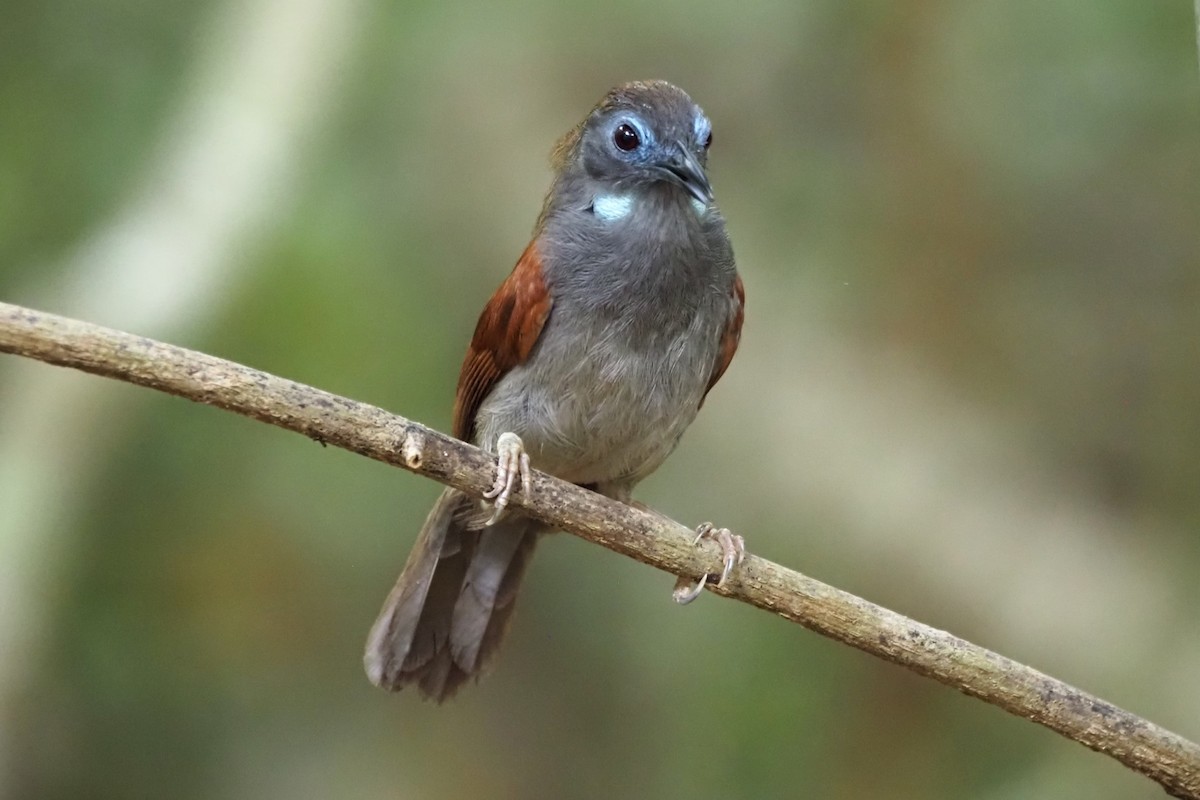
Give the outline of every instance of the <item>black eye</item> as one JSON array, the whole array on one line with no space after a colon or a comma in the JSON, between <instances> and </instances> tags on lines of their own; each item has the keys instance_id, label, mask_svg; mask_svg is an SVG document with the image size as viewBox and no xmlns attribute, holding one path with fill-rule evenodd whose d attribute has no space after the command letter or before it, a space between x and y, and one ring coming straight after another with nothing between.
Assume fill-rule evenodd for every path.
<instances>
[{"instance_id":1,"label":"black eye","mask_svg":"<svg viewBox=\"0 0 1200 800\"><path fill-rule=\"evenodd\" d=\"M711 130L707 134L703 143L703 149L708 150L712 144L713 136Z\"/></svg>"},{"instance_id":2,"label":"black eye","mask_svg":"<svg viewBox=\"0 0 1200 800\"><path fill-rule=\"evenodd\" d=\"M614 143L618 149L624 152L629 152L635 150L640 144L640 137L636 129L631 125L627 123L622 123L615 130L613 136Z\"/></svg>"}]
</instances>

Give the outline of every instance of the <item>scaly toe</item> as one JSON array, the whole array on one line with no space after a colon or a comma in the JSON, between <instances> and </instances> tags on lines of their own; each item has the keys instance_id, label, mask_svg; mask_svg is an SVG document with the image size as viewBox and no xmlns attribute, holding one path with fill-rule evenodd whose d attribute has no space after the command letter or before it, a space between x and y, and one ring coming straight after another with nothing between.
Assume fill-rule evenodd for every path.
<instances>
[{"instance_id":1,"label":"scaly toe","mask_svg":"<svg viewBox=\"0 0 1200 800\"><path fill-rule=\"evenodd\" d=\"M527 496L532 495L531 480L531 468L528 454L522 450L520 455L519 464L519 469L521 477L523 493Z\"/></svg>"},{"instance_id":2,"label":"scaly toe","mask_svg":"<svg viewBox=\"0 0 1200 800\"><path fill-rule=\"evenodd\" d=\"M736 567L745 560L745 547L744 538L725 528L716 528L712 523L706 522L697 527L694 542L697 546L703 539L712 539L719 545L722 555L722 569L717 583L717 587L723 587ZM672 597L680 604L687 604L700 595L710 575L705 574L694 586L690 580L681 576L677 581Z\"/></svg>"},{"instance_id":3,"label":"scaly toe","mask_svg":"<svg viewBox=\"0 0 1200 800\"><path fill-rule=\"evenodd\" d=\"M745 553L744 538L739 535L732 534L728 529L720 529L717 533L717 540L722 549L723 557L723 570L717 586L723 587L736 566L740 565L744 561Z\"/></svg>"},{"instance_id":4,"label":"scaly toe","mask_svg":"<svg viewBox=\"0 0 1200 800\"><path fill-rule=\"evenodd\" d=\"M531 494L531 470L528 456L519 436L511 432L506 432L501 434L497 441L497 466L496 477L491 489L483 494L484 499L493 500L494 512L486 524L490 526L499 520L507 506L518 475L520 476L522 489L526 495Z\"/></svg>"}]
</instances>

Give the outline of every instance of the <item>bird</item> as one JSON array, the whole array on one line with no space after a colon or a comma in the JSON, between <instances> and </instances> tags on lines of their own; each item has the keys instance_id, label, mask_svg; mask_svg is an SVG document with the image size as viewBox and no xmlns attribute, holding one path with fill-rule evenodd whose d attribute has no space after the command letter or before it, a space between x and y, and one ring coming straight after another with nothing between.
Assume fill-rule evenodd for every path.
<instances>
[{"instance_id":1,"label":"bird","mask_svg":"<svg viewBox=\"0 0 1200 800\"><path fill-rule=\"evenodd\" d=\"M496 455L495 481L482 500L448 487L436 501L368 637L363 663L371 683L394 692L414 683L424 697L440 703L487 670L509 628L516 595L536 545L549 527L507 506L514 491L530 493L530 470L535 468L628 504L635 486L665 461L734 357L740 341L746 298L723 217L714 200L706 165L713 138L711 121L687 93L665 80L627 82L610 90L551 150L553 179L527 247L482 311L461 367L453 409L453 436ZM723 572L694 579L680 576L674 594L679 603L693 600L712 578L723 584L745 555L744 539L706 522L697 528L697 539L716 540L723 553Z\"/></svg>"}]
</instances>

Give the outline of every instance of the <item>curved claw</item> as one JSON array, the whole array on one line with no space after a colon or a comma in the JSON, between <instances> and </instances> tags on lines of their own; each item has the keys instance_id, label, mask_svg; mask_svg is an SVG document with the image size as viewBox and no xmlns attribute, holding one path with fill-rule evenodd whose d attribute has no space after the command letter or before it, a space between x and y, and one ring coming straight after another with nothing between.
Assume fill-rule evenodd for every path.
<instances>
[{"instance_id":1,"label":"curved claw","mask_svg":"<svg viewBox=\"0 0 1200 800\"><path fill-rule=\"evenodd\" d=\"M697 545L705 538L712 535L715 526L710 522L704 522L696 527L696 535L693 541L693 546Z\"/></svg>"},{"instance_id":2,"label":"curved claw","mask_svg":"<svg viewBox=\"0 0 1200 800\"><path fill-rule=\"evenodd\" d=\"M689 604L701 594L707 582L708 576L707 574L700 578L694 586L690 586L682 576L678 579L672 594L673 598L678 604L683 605Z\"/></svg>"},{"instance_id":3,"label":"curved claw","mask_svg":"<svg viewBox=\"0 0 1200 800\"><path fill-rule=\"evenodd\" d=\"M505 510L507 503L507 497L503 497L494 504L494 512L488 519L485 524L485 527L493 525L501 518Z\"/></svg>"},{"instance_id":4,"label":"curved claw","mask_svg":"<svg viewBox=\"0 0 1200 800\"><path fill-rule=\"evenodd\" d=\"M729 537L719 539L723 552L723 569L717 587L723 587L736 566L740 565L744 561L745 553L744 539L740 535L732 534L723 528L721 532Z\"/></svg>"}]
</instances>

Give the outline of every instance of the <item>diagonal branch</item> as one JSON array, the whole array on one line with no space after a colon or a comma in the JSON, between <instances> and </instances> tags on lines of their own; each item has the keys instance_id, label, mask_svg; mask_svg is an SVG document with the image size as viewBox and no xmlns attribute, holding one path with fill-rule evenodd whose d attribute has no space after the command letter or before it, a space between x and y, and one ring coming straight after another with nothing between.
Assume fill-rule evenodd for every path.
<instances>
[{"instance_id":1,"label":"diagonal branch","mask_svg":"<svg viewBox=\"0 0 1200 800\"><path fill-rule=\"evenodd\" d=\"M775 613L816 632L902 666L1044 726L1120 762L1162 785L1171 796L1200 800L1200 746L1116 706L1019 663L766 560L751 555L722 589L709 584L709 590ZM491 486L495 462L479 449L381 409L204 354L122 332L0 302L0 350L141 385L245 415L425 476L479 495ZM676 576L719 572L717 546L693 547L693 531L667 518L616 502L544 474L535 473L531 497L517 492L512 503L549 524Z\"/></svg>"}]
</instances>

